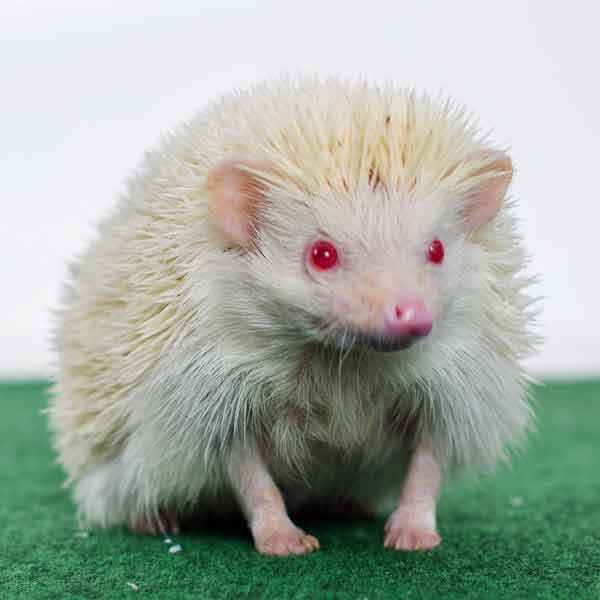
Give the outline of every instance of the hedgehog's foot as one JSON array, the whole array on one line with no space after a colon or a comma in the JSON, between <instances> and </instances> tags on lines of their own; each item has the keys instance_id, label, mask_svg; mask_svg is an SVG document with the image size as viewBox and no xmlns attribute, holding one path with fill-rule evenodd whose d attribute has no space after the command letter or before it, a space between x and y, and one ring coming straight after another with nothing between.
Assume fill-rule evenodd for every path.
<instances>
[{"instance_id":1,"label":"hedgehog's foot","mask_svg":"<svg viewBox=\"0 0 600 600\"><path fill-rule=\"evenodd\" d=\"M441 480L441 469L429 442L425 439L416 447L411 459L398 506L385 525L384 547L399 550L430 550L441 544L441 539L436 530L436 506Z\"/></svg>"},{"instance_id":2,"label":"hedgehog's foot","mask_svg":"<svg viewBox=\"0 0 600 600\"><path fill-rule=\"evenodd\" d=\"M167 535L171 534L175 535L180 533L180 527L178 518L175 513L168 511L160 511L155 517L143 517L135 521L128 526L132 532L153 535Z\"/></svg>"},{"instance_id":3,"label":"hedgehog's foot","mask_svg":"<svg viewBox=\"0 0 600 600\"><path fill-rule=\"evenodd\" d=\"M252 528L256 549L262 554L280 556L296 555L309 553L315 550L319 549L319 542L314 536L307 534L288 520L288 522L283 522L269 523L263 526Z\"/></svg>"},{"instance_id":4,"label":"hedgehog's foot","mask_svg":"<svg viewBox=\"0 0 600 600\"><path fill-rule=\"evenodd\" d=\"M429 527L426 523L413 523L407 522L402 518L397 518L395 512L388 521L385 527L384 547L397 550L430 550L438 546L441 542L441 538L434 528Z\"/></svg>"},{"instance_id":5,"label":"hedgehog's foot","mask_svg":"<svg viewBox=\"0 0 600 600\"><path fill-rule=\"evenodd\" d=\"M261 554L284 556L309 553L319 548L319 543L317 539L295 526L288 515L282 494L275 483L255 446L236 447L232 452L229 467L230 480L253 536L256 548Z\"/></svg>"}]
</instances>

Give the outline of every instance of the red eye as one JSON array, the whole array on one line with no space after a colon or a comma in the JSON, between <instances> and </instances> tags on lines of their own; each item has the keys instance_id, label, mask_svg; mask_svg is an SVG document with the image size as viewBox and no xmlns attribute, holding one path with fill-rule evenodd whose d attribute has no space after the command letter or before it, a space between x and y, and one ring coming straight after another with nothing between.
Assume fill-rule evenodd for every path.
<instances>
[{"instance_id":1,"label":"red eye","mask_svg":"<svg viewBox=\"0 0 600 600\"><path fill-rule=\"evenodd\" d=\"M444 247L441 241L436 237L431 243L428 249L428 260L433 263L437 264L441 264L444 258Z\"/></svg>"},{"instance_id":2,"label":"red eye","mask_svg":"<svg viewBox=\"0 0 600 600\"><path fill-rule=\"evenodd\" d=\"M320 270L326 270L335 266L338 261L338 254L336 248L330 242L324 241L316 241L313 245L310 251L310 259L314 267Z\"/></svg>"}]
</instances>

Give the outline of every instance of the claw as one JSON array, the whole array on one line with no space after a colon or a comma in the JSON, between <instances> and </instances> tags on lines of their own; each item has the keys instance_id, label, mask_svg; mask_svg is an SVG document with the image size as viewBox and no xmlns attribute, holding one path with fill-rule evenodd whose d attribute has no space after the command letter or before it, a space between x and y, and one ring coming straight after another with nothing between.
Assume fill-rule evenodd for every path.
<instances>
[{"instance_id":1,"label":"claw","mask_svg":"<svg viewBox=\"0 0 600 600\"><path fill-rule=\"evenodd\" d=\"M317 538L292 525L278 530L267 532L260 532L255 535L255 545L257 550L261 553L266 555L287 556L293 554L297 555L310 553L321 548Z\"/></svg>"}]
</instances>

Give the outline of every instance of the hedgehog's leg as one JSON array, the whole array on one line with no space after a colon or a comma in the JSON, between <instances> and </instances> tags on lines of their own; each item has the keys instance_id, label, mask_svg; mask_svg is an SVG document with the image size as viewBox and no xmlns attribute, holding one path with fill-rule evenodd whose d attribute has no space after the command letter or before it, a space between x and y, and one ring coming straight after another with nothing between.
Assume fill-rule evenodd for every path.
<instances>
[{"instance_id":1,"label":"hedgehog's leg","mask_svg":"<svg viewBox=\"0 0 600 600\"><path fill-rule=\"evenodd\" d=\"M233 450L228 470L231 483L252 533L256 549L262 554L283 556L308 553L319 548L319 543L317 539L295 526L288 515L282 495L271 477L258 452L254 447L240 446Z\"/></svg>"},{"instance_id":2,"label":"hedgehog's leg","mask_svg":"<svg viewBox=\"0 0 600 600\"><path fill-rule=\"evenodd\" d=\"M423 441L417 447L412 455L399 502L397 507L386 523L385 530L384 547L399 550L431 550L440 544L441 538L436 530L436 507L441 481L441 469L429 442Z\"/></svg>"}]
</instances>

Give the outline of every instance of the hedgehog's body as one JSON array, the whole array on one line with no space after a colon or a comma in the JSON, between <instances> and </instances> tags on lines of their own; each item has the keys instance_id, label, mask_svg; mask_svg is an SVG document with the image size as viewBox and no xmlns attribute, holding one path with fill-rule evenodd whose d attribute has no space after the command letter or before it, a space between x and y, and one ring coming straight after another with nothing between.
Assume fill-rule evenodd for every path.
<instances>
[{"instance_id":1,"label":"hedgehog's body","mask_svg":"<svg viewBox=\"0 0 600 600\"><path fill-rule=\"evenodd\" d=\"M399 490L411 452L424 446L442 470L479 463L490 465L523 433L530 419L520 361L532 348L521 248L508 209L500 207L511 172L505 154L488 152L462 115L407 93L338 82L285 82L229 97L170 136L131 181L128 193L75 270L57 333L59 368L51 415L61 459L75 485L78 504L90 522L106 526L152 520L165 511L180 515L241 504L262 551L276 551L259 541L259 519L248 500L259 475L247 482L244 473L266 473L259 490L281 489L292 507L344 497L375 509L388 493ZM306 247L323 236L342 250L335 267L306 257ZM423 258L432 238L441 239L446 247L444 265L428 264ZM425 322L409 330L398 320L423 313ZM377 352L406 346L418 336L424 339L399 352ZM386 307L392 298L395 318Z\"/></svg>"}]
</instances>

